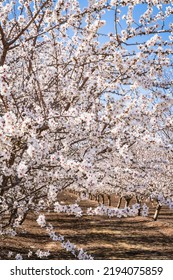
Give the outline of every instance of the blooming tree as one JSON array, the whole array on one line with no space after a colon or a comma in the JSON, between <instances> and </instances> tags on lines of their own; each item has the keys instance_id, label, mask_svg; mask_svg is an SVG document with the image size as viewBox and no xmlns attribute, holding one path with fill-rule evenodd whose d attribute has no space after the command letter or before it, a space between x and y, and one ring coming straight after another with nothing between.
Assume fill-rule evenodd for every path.
<instances>
[{"instance_id":1,"label":"blooming tree","mask_svg":"<svg viewBox=\"0 0 173 280\"><path fill-rule=\"evenodd\" d=\"M138 0L128 1L123 0L101 1L92 0L86 2L86 7L82 9L80 1L50 0L4 1L0 3L0 147L0 199L1 233L9 226L16 227L23 222L29 210L40 211L47 202L54 205L57 212L62 210L57 200L57 194L67 188L79 191L86 190L91 193L117 193L121 195L134 195L140 197L154 197L161 203L165 203L172 208L173 187L172 182L172 80L167 76L172 63L171 59L173 40L173 25L170 20L173 12L173 1L142 1ZM81 215L81 210L75 205L65 210ZM107 17L109 13L112 21L108 22Z\"/></svg>"}]
</instances>

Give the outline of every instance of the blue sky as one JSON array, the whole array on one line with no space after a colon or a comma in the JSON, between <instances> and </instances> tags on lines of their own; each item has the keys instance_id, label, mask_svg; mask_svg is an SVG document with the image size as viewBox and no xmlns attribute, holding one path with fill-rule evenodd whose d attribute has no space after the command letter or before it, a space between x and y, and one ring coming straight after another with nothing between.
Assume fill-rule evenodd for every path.
<instances>
[{"instance_id":1,"label":"blue sky","mask_svg":"<svg viewBox=\"0 0 173 280\"><path fill-rule=\"evenodd\" d=\"M106 25L102 28L99 31L104 34L115 33L114 24L114 11L112 10L108 11L107 11L105 15L103 17L104 20L106 20ZM137 23L139 23L139 19L142 14L147 10L147 4L137 4L135 8L133 14L134 18ZM121 13L120 20L120 24L123 29L126 29L126 24L125 20L122 19L123 14L126 14L127 12L127 7L117 7L120 9ZM141 36L135 39L135 41L132 39L131 43L132 42L136 42L136 39L138 42L142 42L147 39L148 39L153 35L147 36L149 35L145 36ZM165 29L169 29L169 23L173 23L173 14L169 16L169 17L165 22ZM87 7L88 5L88 1L86 0L79 0L81 8ZM153 8L153 14L156 15L159 11L159 10L155 5ZM166 33L162 34L161 33L161 37L165 40L168 40L168 34ZM163 11L165 11L165 10L168 5L164 3L163 7ZM105 40L106 42L106 37L102 36L104 37L99 39L104 42ZM163 22L158 20L157 22L160 26L161 28L162 23ZM121 30L120 25L119 27L119 33ZM173 7L170 3L169 6L171 6ZM136 27L136 25L133 26Z\"/></svg>"},{"instance_id":2,"label":"blue sky","mask_svg":"<svg viewBox=\"0 0 173 280\"><path fill-rule=\"evenodd\" d=\"M105 20L106 20L106 25L102 28L100 28L99 32L104 34L115 33L114 22L114 11L112 10L108 11L105 12L107 13L101 17ZM138 22L140 17L147 9L147 4L137 4L135 8L133 14L135 21ZM127 7L117 7L119 8L121 12L120 19L120 24L123 29L126 29L126 25L125 20L122 20L122 16L127 13ZM131 41L131 43L135 43L137 39L138 42L142 42L147 39L149 39L152 35L150 36L141 36L135 39L135 42L133 38ZM82 9L88 6L88 0L79 0L80 5ZM169 23L173 23L173 14L166 20L165 24L165 28L168 28ZM99 42L104 42L107 40L106 36L100 36L99 40L101 41ZM164 40L167 40L168 38L168 34L166 33L161 35ZM157 14L159 10L156 6L152 8L154 9L153 10L154 14ZM165 10L168 5L164 4L166 5L163 5L163 11L165 11ZM6 0L4 1L3 2L3 6L4 5L10 1ZM18 1L16 1L16 7L18 7ZM160 21L157 22L161 25L163 23ZM119 25L119 30L117 31L121 32L121 29ZM19 12L20 11L16 10L16 13L19 14ZM169 5L172 6L173 9L173 7L170 3ZM57 0L54 2L59 1ZM107 1L110 2L110 1L111 0ZM133 26L136 27L136 25Z\"/></svg>"},{"instance_id":3,"label":"blue sky","mask_svg":"<svg viewBox=\"0 0 173 280\"><path fill-rule=\"evenodd\" d=\"M107 34L111 33L115 34L114 21L114 12L115 11L111 10L110 11L106 11L105 15L102 16L102 19L106 20L106 25L102 28L99 29L99 33ZM145 13L148 7L147 4L139 4L135 6L133 13L133 17L136 23L139 23L140 16L144 13ZM150 34L152 35L148 35L136 36L136 37L129 40L128 39L128 43L132 43L132 44L145 42L152 37L153 37L154 34ZM120 25L118 28L118 32L121 33L121 26L123 28L122 29L126 29L126 20L123 20L122 17L125 14L127 14L128 8L126 7L117 7L121 10L120 17ZM173 14L168 17L164 23L165 24L164 29L170 29L169 24L173 22ZM161 36L164 41L169 41L169 37L170 33L164 33L158 35ZM88 1L86 0L80 0L79 3L80 1L81 8L83 8L88 6ZM133 46L128 46L130 47L125 46L131 53L134 49L134 51L138 51L138 49L135 45ZM100 36L98 40L102 43L106 42L109 38L105 36ZM160 10L159 10L157 6L154 6L152 16L158 14ZM158 30L161 30L163 22L161 20L157 20L157 22L154 22L154 24L158 23L159 25ZM165 12L167 6L171 6L173 8L172 4L166 5L166 4L162 6L163 13L164 12ZM146 90L145 90L141 88L141 92L143 92L143 94L146 94ZM134 23L133 27L136 28L136 26ZM116 99L119 98L117 95ZM153 22L152 23L151 25L153 25Z\"/></svg>"}]
</instances>

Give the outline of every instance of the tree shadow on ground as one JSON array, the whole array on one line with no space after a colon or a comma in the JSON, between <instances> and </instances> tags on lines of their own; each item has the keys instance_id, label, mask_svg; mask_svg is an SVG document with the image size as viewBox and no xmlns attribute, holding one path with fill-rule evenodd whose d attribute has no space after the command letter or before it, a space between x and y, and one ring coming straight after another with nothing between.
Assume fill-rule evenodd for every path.
<instances>
[{"instance_id":1,"label":"tree shadow on ground","mask_svg":"<svg viewBox=\"0 0 173 280\"><path fill-rule=\"evenodd\" d=\"M79 248L83 248L96 259L167 259L172 259L173 255L173 235L167 234L173 227L173 214L169 209L164 208L159 217L158 222L154 222L151 215L154 213L154 208L151 208L150 217L134 217L118 219L119 218L110 218L102 216L90 216L84 215L80 218L64 214L59 214L52 212L46 214L47 223L51 223L53 225L55 232L64 236L66 241L68 240L73 243ZM50 256L44 259L52 259L67 260L77 259L69 252L65 251L59 242L52 241L46 233L44 228L40 228L36 222L37 216L31 212L28 216L22 227L18 231L18 235L13 237L1 237L0 242L0 259L8 259L8 252L11 251L13 252L12 260L17 253L23 254L23 258L27 259L28 251L32 250L34 254L29 259L40 259L35 253L38 249L45 251L50 250ZM86 201L82 203L87 207L93 205L97 205L97 202ZM76 197L71 196L69 202L72 203Z\"/></svg>"}]
</instances>

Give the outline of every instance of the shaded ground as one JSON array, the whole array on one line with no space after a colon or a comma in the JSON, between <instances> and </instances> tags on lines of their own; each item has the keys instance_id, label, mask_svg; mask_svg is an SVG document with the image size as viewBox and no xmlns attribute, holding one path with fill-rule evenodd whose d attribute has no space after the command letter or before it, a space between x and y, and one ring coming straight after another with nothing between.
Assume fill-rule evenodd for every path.
<instances>
[{"instance_id":1,"label":"shaded ground","mask_svg":"<svg viewBox=\"0 0 173 280\"><path fill-rule=\"evenodd\" d=\"M96 259L149 259L173 259L173 212L167 208L163 208L160 214L158 221L154 222L152 216L154 212L154 208L151 206L150 214L148 218L143 217L117 218L110 218L98 216L89 216L85 215L80 218L78 218L64 214L50 213L46 214L47 220L49 222L53 225L56 232L65 236L65 241L69 240L80 248L84 249ZM12 250L13 254L12 259L17 253L21 253L26 260L29 249L35 253L37 249L50 251L50 255L46 259L75 259L73 255L62 248L60 243L58 242L51 241L44 229L40 228L35 221L37 216L31 213L18 231L18 235L14 237L0 237L0 259L8 259L8 252ZM74 203L77 197L76 195L68 193L62 193L60 198L61 202L67 204ZM82 201L80 204L84 210L89 207L96 207L99 203L89 200L87 201ZM37 259L38 257L34 254L29 259ZM118 201L113 200L113 206L115 206Z\"/></svg>"}]
</instances>

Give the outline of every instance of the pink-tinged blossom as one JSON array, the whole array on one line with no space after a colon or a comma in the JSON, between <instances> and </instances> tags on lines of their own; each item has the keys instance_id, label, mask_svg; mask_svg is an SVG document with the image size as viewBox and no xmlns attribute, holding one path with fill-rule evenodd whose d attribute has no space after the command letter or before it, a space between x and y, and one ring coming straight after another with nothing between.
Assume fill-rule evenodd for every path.
<instances>
[{"instance_id":1,"label":"pink-tinged blossom","mask_svg":"<svg viewBox=\"0 0 173 280\"><path fill-rule=\"evenodd\" d=\"M15 259L18 260L22 260L23 259L22 255L18 253L17 255L16 253Z\"/></svg>"},{"instance_id":2,"label":"pink-tinged blossom","mask_svg":"<svg viewBox=\"0 0 173 280\"><path fill-rule=\"evenodd\" d=\"M34 157L36 153L36 152L35 148L31 145L29 145L27 151L28 155L32 158L34 158Z\"/></svg>"},{"instance_id":3,"label":"pink-tinged blossom","mask_svg":"<svg viewBox=\"0 0 173 280\"><path fill-rule=\"evenodd\" d=\"M38 220L37 218L37 222L41 227L45 227L46 226L46 222L45 217L44 215L39 215Z\"/></svg>"},{"instance_id":4,"label":"pink-tinged blossom","mask_svg":"<svg viewBox=\"0 0 173 280\"><path fill-rule=\"evenodd\" d=\"M26 162L20 162L18 166L17 167L17 173L19 178L20 178L24 177L28 169L28 166L24 163Z\"/></svg>"},{"instance_id":5,"label":"pink-tinged blossom","mask_svg":"<svg viewBox=\"0 0 173 280\"><path fill-rule=\"evenodd\" d=\"M49 251L43 251L39 249L35 252L35 253L40 259L46 257L47 257L51 254L50 253Z\"/></svg>"}]
</instances>

